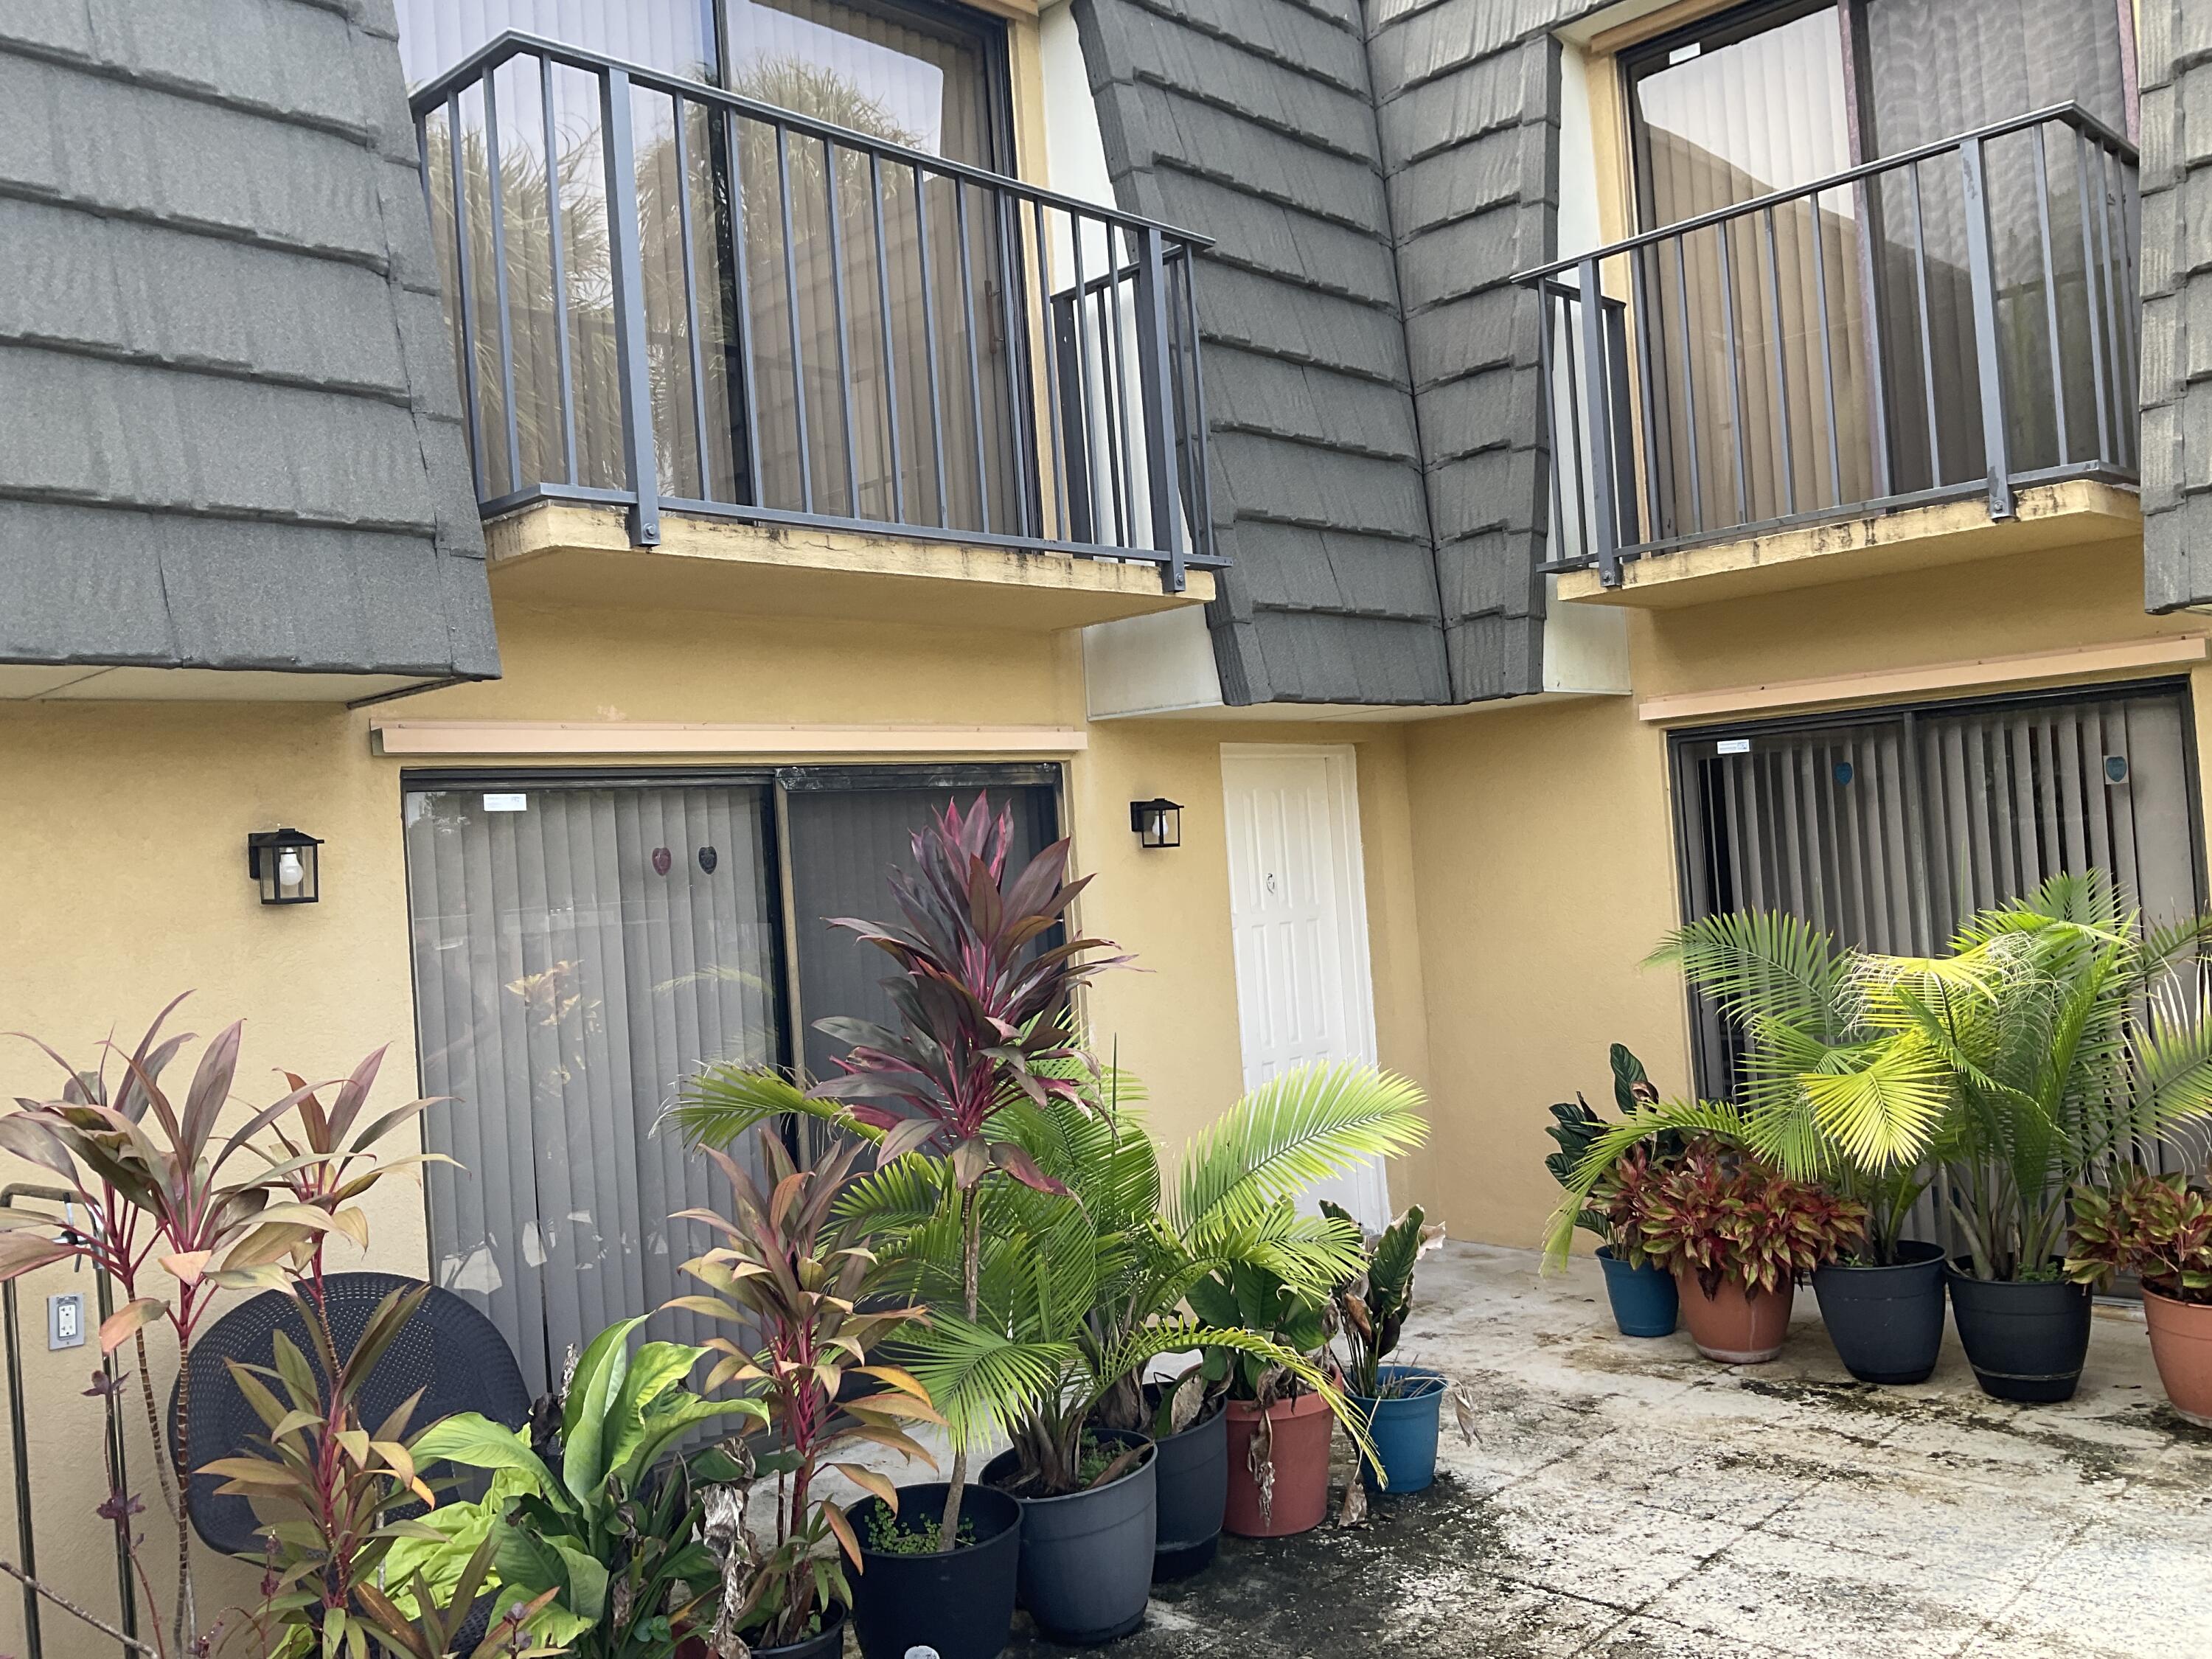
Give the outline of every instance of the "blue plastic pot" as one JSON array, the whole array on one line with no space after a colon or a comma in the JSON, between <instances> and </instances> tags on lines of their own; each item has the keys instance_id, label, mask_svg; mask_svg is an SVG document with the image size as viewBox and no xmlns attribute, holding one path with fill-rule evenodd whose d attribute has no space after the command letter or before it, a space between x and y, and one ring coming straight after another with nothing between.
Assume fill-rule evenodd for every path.
<instances>
[{"instance_id":1,"label":"blue plastic pot","mask_svg":"<svg viewBox=\"0 0 2212 1659\"><path fill-rule=\"evenodd\" d=\"M1608 1247L1601 1247L1595 1253L1603 1268L1611 1307L1620 1333L1630 1337L1656 1338L1671 1335L1676 1328L1679 1311L1678 1291L1671 1273L1650 1262L1638 1268L1616 1258Z\"/></svg>"},{"instance_id":2,"label":"blue plastic pot","mask_svg":"<svg viewBox=\"0 0 2212 1659\"><path fill-rule=\"evenodd\" d=\"M1352 1396L1352 1402L1364 1417L1391 1496L1421 1491L1431 1485L1435 1475L1442 1405L1447 1385L1444 1377L1416 1366L1385 1365L1378 1368L1378 1382L1402 1383L1401 1390L1381 1399ZM1370 1489L1377 1487L1374 1468L1363 1452L1360 1472Z\"/></svg>"}]
</instances>

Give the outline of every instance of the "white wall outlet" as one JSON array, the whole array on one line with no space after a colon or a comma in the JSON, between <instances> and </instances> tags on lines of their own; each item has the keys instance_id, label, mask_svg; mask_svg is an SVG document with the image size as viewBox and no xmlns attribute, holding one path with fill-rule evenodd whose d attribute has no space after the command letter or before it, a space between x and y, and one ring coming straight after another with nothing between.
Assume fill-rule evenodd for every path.
<instances>
[{"instance_id":1,"label":"white wall outlet","mask_svg":"<svg viewBox=\"0 0 2212 1659\"><path fill-rule=\"evenodd\" d=\"M86 1342L85 1300L82 1291L73 1291L50 1295L47 1298L49 1351L54 1351L81 1346Z\"/></svg>"}]
</instances>

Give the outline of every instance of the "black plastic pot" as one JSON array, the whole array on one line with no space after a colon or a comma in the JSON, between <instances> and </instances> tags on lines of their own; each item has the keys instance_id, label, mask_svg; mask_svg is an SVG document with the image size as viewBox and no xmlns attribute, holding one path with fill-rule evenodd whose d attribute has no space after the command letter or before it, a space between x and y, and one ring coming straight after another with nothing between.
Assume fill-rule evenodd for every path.
<instances>
[{"instance_id":1,"label":"black plastic pot","mask_svg":"<svg viewBox=\"0 0 2212 1659\"><path fill-rule=\"evenodd\" d=\"M1144 1449L1135 1465L1102 1486L1056 1497L1021 1498L1020 1600L1045 1636L1065 1644L1100 1644L1132 1632L1142 1623L1149 1595L1157 1540L1157 1448L1148 1437L1122 1431L1098 1430L1097 1438ZM1018 1459L1010 1451L996 1459L982 1471L985 1484L1012 1479L1018 1469Z\"/></svg>"},{"instance_id":2,"label":"black plastic pot","mask_svg":"<svg viewBox=\"0 0 2212 1659\"><path fill-rule=\"evenodd\" d=\"M837 1659L843 1654L847 1611L840 1607L820 1633L795 1643L769 1647L752 1646L752 1659Z\"/></svg>"},{"instance_id":3,"label":"black plastic pot","mask_svg":"<svg viewBox=\"0 0 2212 1659\"><path fill-rule=\"evenodd\" d=\"M1947 1275L1960 1340L1983 1391L1998 1399L2043 1404L2067 1400L2076 1391L2089 1340L2091 1302L2087 1287L2056 1280L1997 1281L1978 1279L1952 1264Z\"/></svg>"},{"instance_id":4,"label":"black plastic pot","mask_svg":"<svg viewBox=\"0 0 2212 1659\"><path fill-rule=\"evenodd\" d=\"M1211 1564L1218 1550L1228 1492L1227 1415L1222 1401L1214 1401L1206 1415L1187 1429L1156 1443L1158 1528L1152 1577L1155 1583L1193 1576Z\"/></svg>"},{"instance_id":5,"label":"black plastic pot","mask_svg":"<svg viewBox=\"0 0 2212 1659\"><path fill-rule=\"evenodd\" d=\"M1812 1279L1825 1325L1847 1370L1858 1380L1880 1384L1913 1384L1925 1381L1936 1365L1942 1340L1945 1304L1945 1259L1942 1246L1917 1241L1904 1241L1898 1246L1899 1262L1887 1266L1826 1265L1816 1269Z\"/></svg>"},{"instance_id":6,"label":"black plastic pot","mask_svg":"<svg viewBox=\"0 0 2212 1659\"><path fill-rule=\"evenodd\" d=\"M972 1519L975 1542L959 1548L926 1554L887 1553L867 1547L872 1518L884 1507L875 1497L864 1498L849 1507L847 1516L862 1545L863 1571L852 1579L855 1600L852 1620L864 1659L905 1659L909 1648L929 1647L945 1659L996 1659L1010 1638L1020 1556L1022 1512L1016 1499L973 1482L963 1495L963 1531ZM947 1487L934 1482L898 1487L901 1516L933 1517L941 1510Z\"/></svg>"}]
</instances>

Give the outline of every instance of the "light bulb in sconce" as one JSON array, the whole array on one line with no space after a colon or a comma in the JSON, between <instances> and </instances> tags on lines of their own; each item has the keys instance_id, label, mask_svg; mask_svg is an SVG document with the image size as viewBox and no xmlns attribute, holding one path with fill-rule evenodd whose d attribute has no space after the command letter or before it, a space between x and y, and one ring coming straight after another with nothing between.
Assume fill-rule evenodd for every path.
<instances>
[{"instance_id":1,"label":"light bulb in sconce","mask_svg":"<svg viewBox=\"0 0 2212 1659\"><path fill-rule=\"evenodd\" d=\"M287 847L281 851L276 861L276 879L281 889L295 889L300 885L304 872L302 862L296 850Z\"/></svg>"}]
</instances>

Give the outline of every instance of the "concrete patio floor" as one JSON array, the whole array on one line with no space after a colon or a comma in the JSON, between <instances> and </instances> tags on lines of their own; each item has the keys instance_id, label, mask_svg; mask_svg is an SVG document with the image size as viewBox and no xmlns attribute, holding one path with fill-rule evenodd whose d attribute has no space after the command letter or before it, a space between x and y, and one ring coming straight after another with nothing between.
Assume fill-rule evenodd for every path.
<instances>
[{"instance_id":1,"label":"concrete patio floor","mask_svg":"<svg viewBox=\"0 0 2212 1659\"><path fill-rule=\"evenodd\" d=\"M1800 1291L1789 1348L1773 1364L1725 1369L1698 1358L1686 1336L1635 1342L1614 1333L1594 1261L1542 1280L1529 1253L1455 1244L1424 1265L1404 1353L1470 1385L1481 1414L1474 1446L1447 1430L1438 1484L1426 1493L1378 1501L1368 1526L1266 1543L1229 1540L1207 1574L1158 1590L1142 1631L1103 1651L1121 1659L1345 1659L1387 1655L1457 1659L1662 1659L1778 1655L1891 1659L2163 1659L2212 1655L2212 1435L2174 1419L2157 1383L2139 1317L2125 1308L2100 1308L2081 1393L2064 1407L2009 1407L1980 1395L1952 1335L1936 1376L1920 1388L1877 1389L1853 1382L1833 1356L1810 1291ZM1021 1659L1074 1652L1030 1638L1008 1650Z\"/></svg>"}]
</instances>

